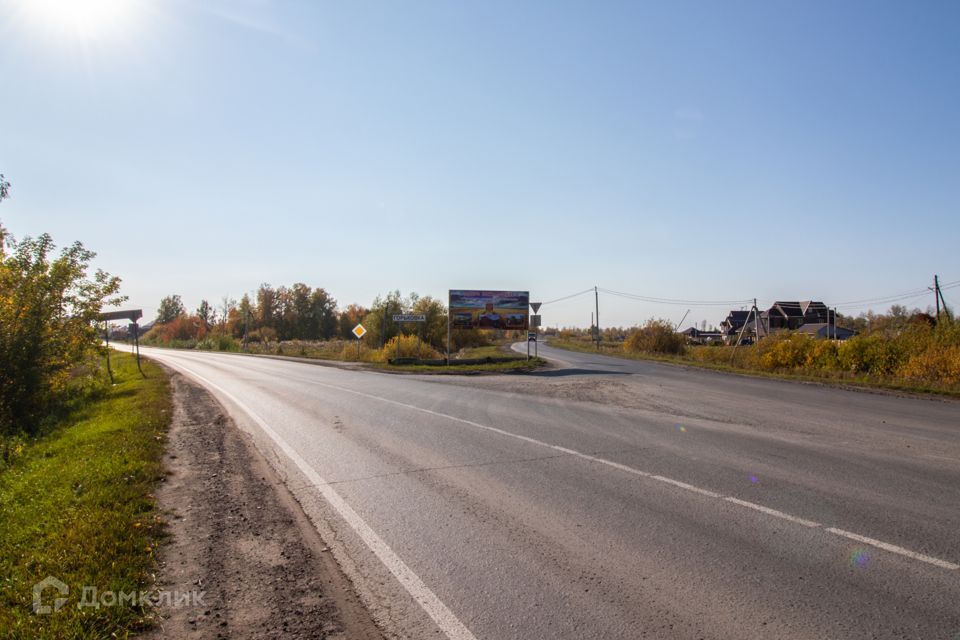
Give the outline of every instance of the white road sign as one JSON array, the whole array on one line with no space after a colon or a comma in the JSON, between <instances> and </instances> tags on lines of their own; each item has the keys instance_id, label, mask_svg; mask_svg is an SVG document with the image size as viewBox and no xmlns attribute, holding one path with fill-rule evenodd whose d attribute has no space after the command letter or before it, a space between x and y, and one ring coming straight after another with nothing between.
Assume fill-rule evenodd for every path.
<instances>
[{"instance_id":1,"label":"white road sign","mask_svg":"<svg viewBox=\"0 0 960 640\"><path fill-rule=\"evenodd\" d=\"M394 322L426 322L426 315L422 314L396 314L392 316Z\"/></svg>"},{"instance_id":2,"label":"white road sign","mask_svg":"<svg viewBox=\"0 0 960 640\"><path fill-rule=\"evenodd\" d=\"M365 335L367 331L362 324L358 324L353 328L352 333L359 339Z\"/></svg>"}]
</instances>

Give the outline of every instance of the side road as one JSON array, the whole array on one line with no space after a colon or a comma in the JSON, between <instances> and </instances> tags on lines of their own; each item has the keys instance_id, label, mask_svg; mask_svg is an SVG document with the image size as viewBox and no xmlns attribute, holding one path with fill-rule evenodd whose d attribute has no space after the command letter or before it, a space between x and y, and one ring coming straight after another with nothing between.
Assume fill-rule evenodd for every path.
<instances>
[{"instance_id":1,"label":"side road","mask_svg":"<svg viewBox=\"0 0 960 640\"><path fill-rule=\"evenodd\" d=\"M170 371L174 411L164 463L168 472L155 497L169 522L170 541L160 554L159 587L174 594L190 595L161 604L159 624L148 638L342 638L372 640L383 637L313 526L267 462L208 392L178 373Z\"/></svg>"}]
</instances>

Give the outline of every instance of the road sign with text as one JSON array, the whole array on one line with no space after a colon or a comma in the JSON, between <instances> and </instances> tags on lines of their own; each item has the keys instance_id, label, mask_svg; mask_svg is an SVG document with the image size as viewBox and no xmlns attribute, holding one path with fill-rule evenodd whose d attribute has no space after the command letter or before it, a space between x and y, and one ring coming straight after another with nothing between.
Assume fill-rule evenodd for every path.
<instances>
[{"instance_id":1,"label":"road sign with text","mask_svg":"<svg viewBox=\"0 0 960 640\"><path fill-rule=\"evenodd\" d=\"M426 315L422 314L396 314L392 316L393 322L426 322Z\"/></svg>"}]
</instances>

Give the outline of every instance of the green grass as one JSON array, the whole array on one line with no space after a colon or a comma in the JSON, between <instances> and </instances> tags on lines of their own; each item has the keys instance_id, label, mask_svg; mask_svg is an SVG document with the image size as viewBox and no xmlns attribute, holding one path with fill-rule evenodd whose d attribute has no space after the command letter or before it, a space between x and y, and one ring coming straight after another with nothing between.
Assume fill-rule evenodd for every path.
<instances>
[{"instance_id":1,"label":"green grass","mask_svg":"<svg viewBox=\"0 0 960 640\"><path fill-rule=\"evenodd\" d=\"M24 450L0 475L0 636L7 638L125 638L150 625L148 608L139 606L78 607L83 586L94 586L99 591L129 592L151 589L150 573L155 569L154 553L163 532L151 492L162 472L161 459L171 409L168 378L158 366L144 360L145 379L141 378L131 355L115 352L111 355L117 384L70 411L55 427L39 439L22 441ZM68 602L59 610L48 615L36 615L32 608L34 583L53 575L69 586ZM49 588L44 594L46 604L59 594Z\"/></svg>"},{"instance_id":2,"label":"green grass","mask_svg":"<svg viewBox=\"0 0 960 640\"><path fill-rule=\"evenodd\" d=\"M511 350L509 345L488 345L490 346L477 347L464 349L460 355L463 359L497 358L526 359L526 354L522 354Z\"/></svg>"},{"instance_id":3,"label":"green grass","mask_svg":"<svg viewBox=\"0 0 960 640\"><path fill-rule=\"evenodd\" d=\"M912 393L960 397L960 392L952 389L930 386L893 379L878 379L862 374L834 371L807 372L803 371L772 371L739 366L736 356L732 364L728 364L697 360L685 356L623 351L622 343L603 342L599 351L595 348L595 343L574 340L552 339L548 345L566 350L587 353L597 353L618 358L666 363L750 376L805 382L810 382ZM729 356L731 347L701 347L707 349L721 349Z\"/></svg>"}]
</instances>

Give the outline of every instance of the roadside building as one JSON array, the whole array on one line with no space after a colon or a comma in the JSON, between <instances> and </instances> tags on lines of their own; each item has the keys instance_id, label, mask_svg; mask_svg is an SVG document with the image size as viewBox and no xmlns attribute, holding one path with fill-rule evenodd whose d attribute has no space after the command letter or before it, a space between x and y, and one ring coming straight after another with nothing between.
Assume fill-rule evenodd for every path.
<instances>
[{"instance_id":1,"label":"roadside building","mask_svg":"<svg viewBox=\"0 0 960 640\"><path fill-rule=\"evenodd\" d=\"M712 330L708 331L704 330L700 330L695 327L691 327L679 333L685 336L690 344L710 344L723 341L723 334L719 331Z\"/></svg>"},{"instance_id":2,"label":"roadside building","mask_svg":"<svg viewBox=\"0 0 960 640\"><path fill-rule=\"evenodd\" d=\"M830 311L823 302L806 300L808 301L776 301L765 313L768 327L770 331L781 329L795 330L806 324L828 323Z\"/></svg>"},{"instance_id":3,"label":"roadside building","mask_svg":"<svg viewBox=\"0 0 960 640\"><path fill-rule=\"evenodd\" d=\"M836 326L832 323L813 323L809 324L805 324L796 330L796 333L806 334L818 338L829 338L839 340L846 340L856 335L856 331L842 327Z\"/></svg>"}]
</instances>

